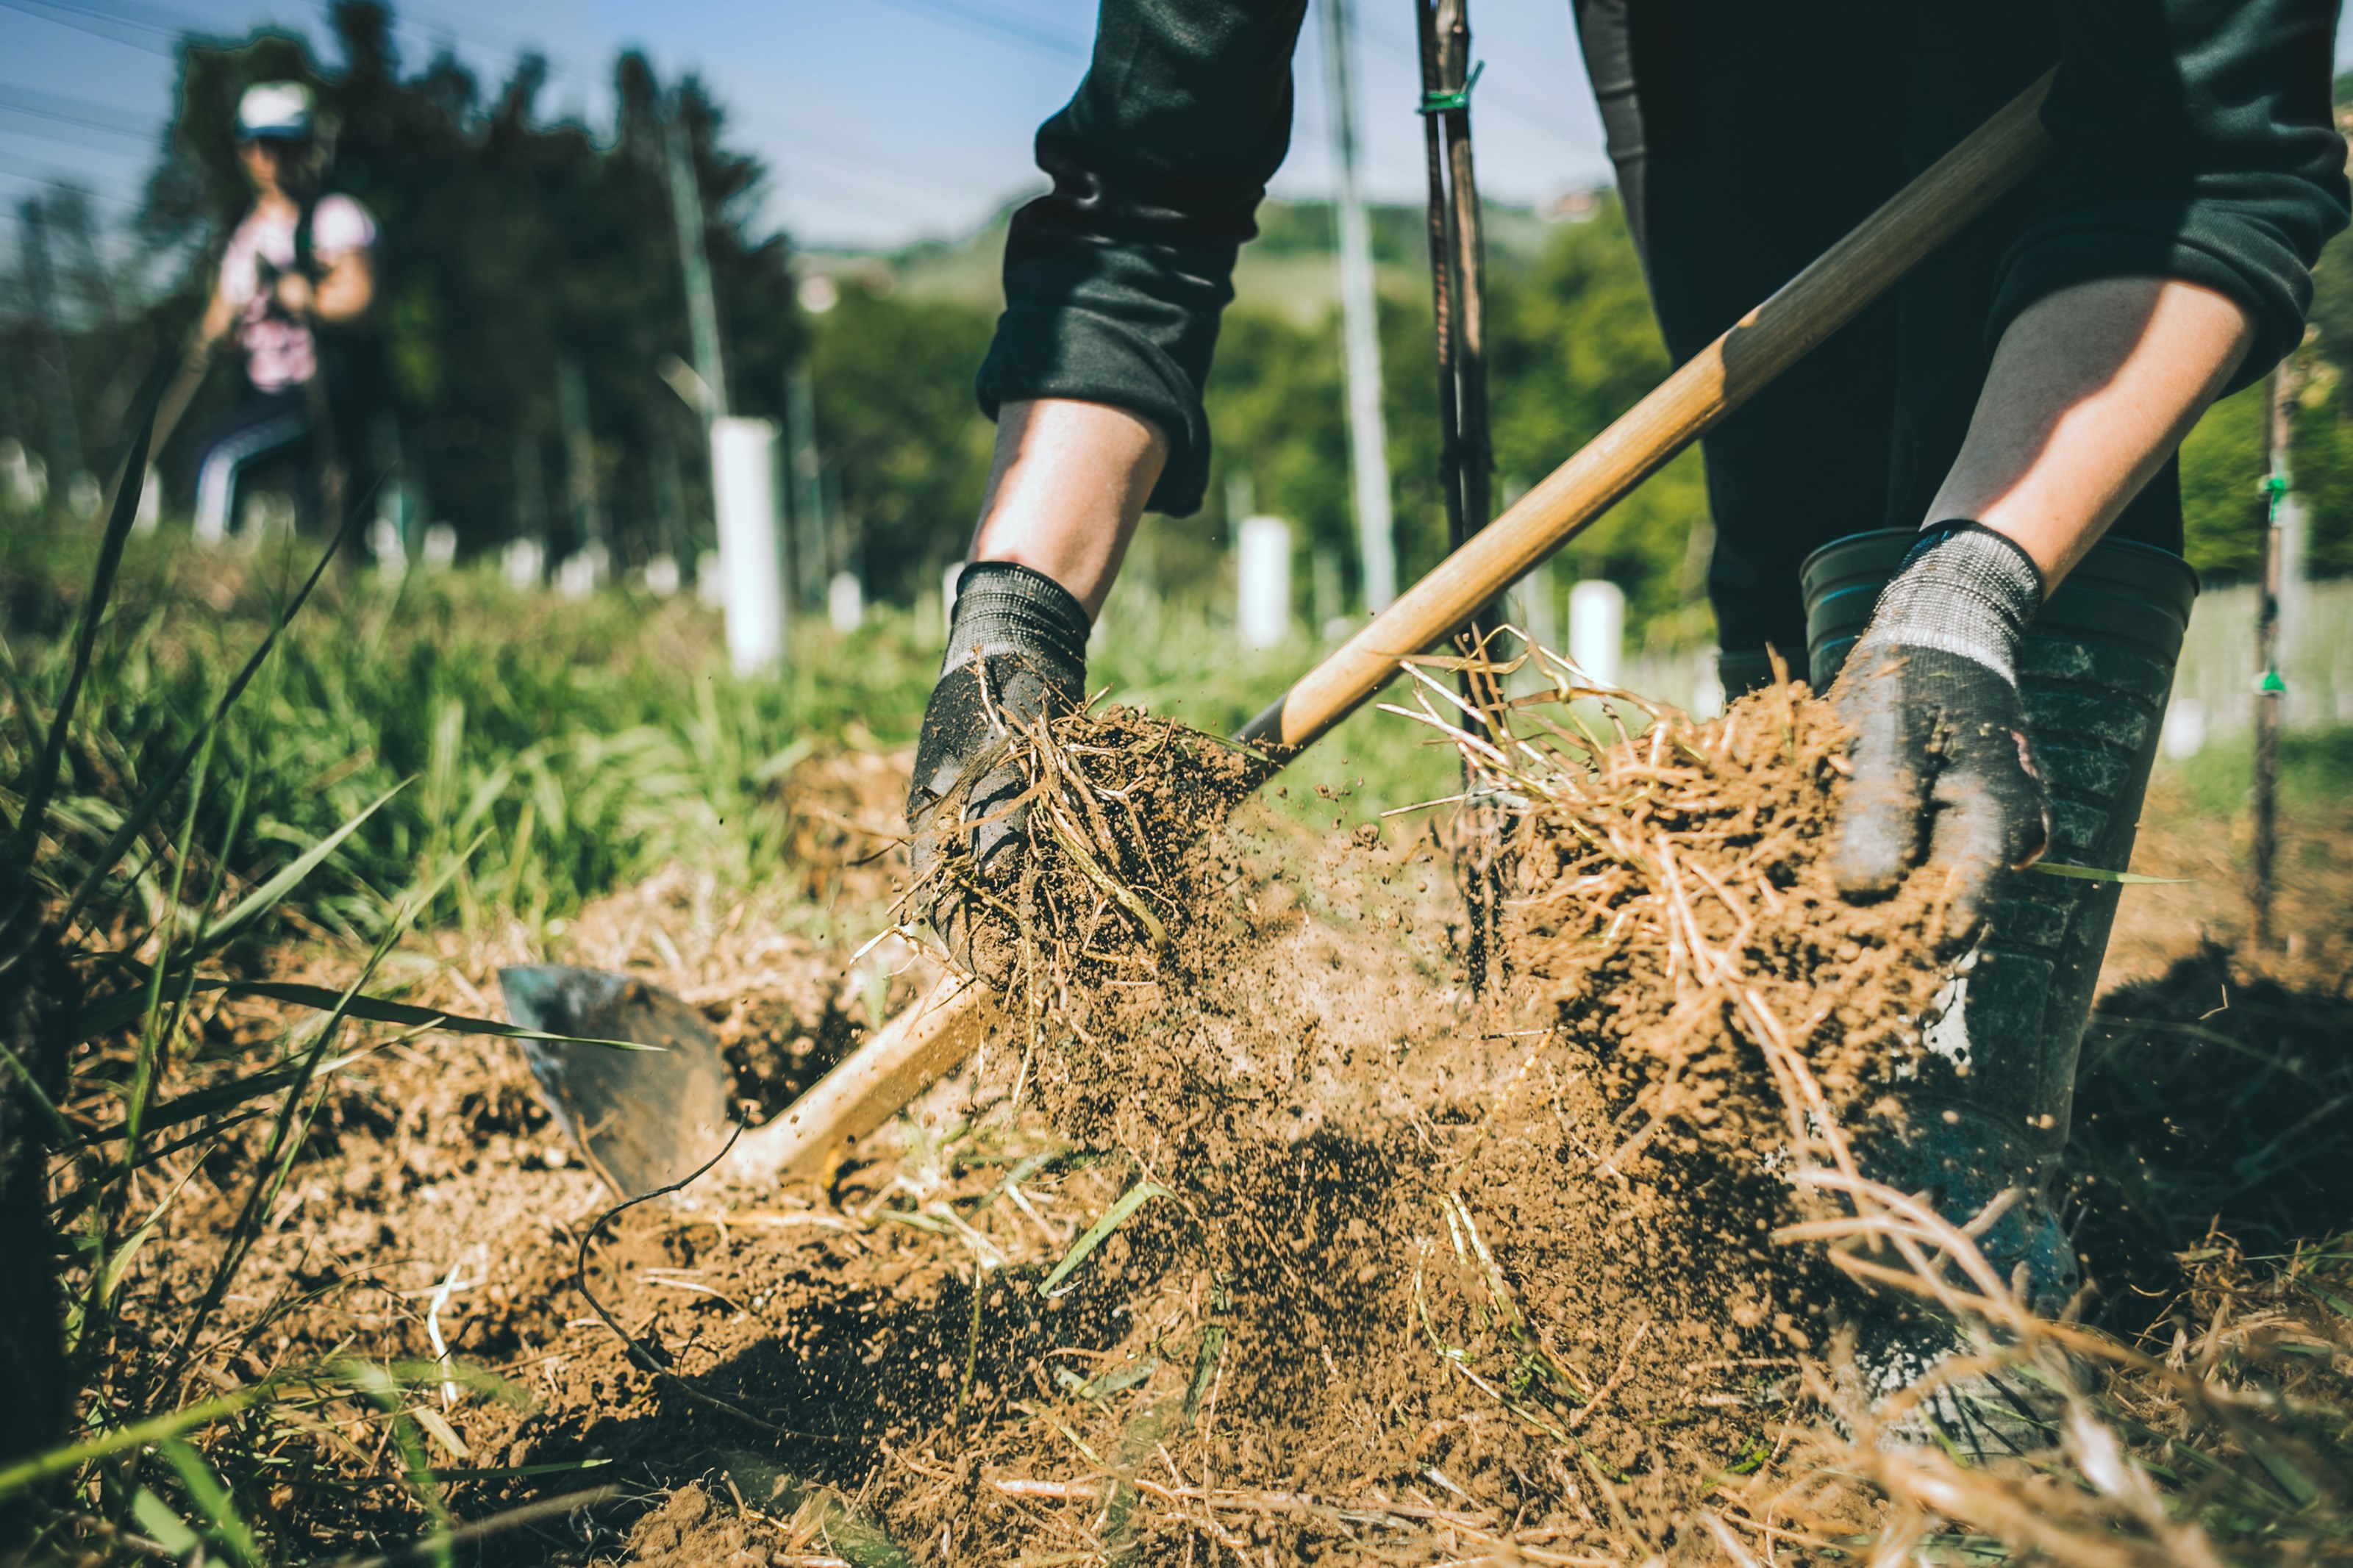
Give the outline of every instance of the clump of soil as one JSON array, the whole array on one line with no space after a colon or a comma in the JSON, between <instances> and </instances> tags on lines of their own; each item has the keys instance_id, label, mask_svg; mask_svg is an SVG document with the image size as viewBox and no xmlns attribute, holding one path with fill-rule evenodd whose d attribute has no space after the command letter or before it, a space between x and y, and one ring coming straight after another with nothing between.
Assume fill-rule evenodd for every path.
<instances>
[{"instance_id":1,"label":"clump of soil","mask_svg":"<svg viewBox=\"0 0 2353 1568\"><path fill-rule=\"evenodd\" d=\"M1696 1155L1700 1141L1820 1160L1819 1118L1844 1120L1866 1106L1917 1049L1919 1026L1945 977L1934 957L1942 912L1934 867L1883 902L1856 905L1835 890L1826 866L1848 736L1828 703L1796 684L1749 697L1713 723L1662 713L1641 740L1606 746L1555 730L1522 736L1501 776L1528 796L1507 939L1525 992L1603 1056L1604 1095L1627 1133L1608 1162L1616 1169L1650 1156Z\"/></svg>"},{"instance_id":2,"label":"clump of soil","mask_svg":"<svg viewBox=\"0 0 2353 1568\"><path fill-rule=\"evenodd\" d=\"M1706 727L1667 719L1638 748L1559 761L1521 822L1506 987L1475 997L1394 937L1449 881L1430 841L1299 880L1211 839L1188 862L1176 962L1096 986L1086 1013L1060 1014L1030 1078L1050 1126L1086 1145L1124 1151L1146 1200L1086 1266L1130 1321L1085 1377L1033 1377L1023 1396L878 1489L881 1513L901 1536L982 1538L979 1557L1018 1551L1050 1498L1066 1532L1174 1562L1188 1550L1274 1545L1278 1560L1377 1560L1432 1529L1492 1547L1647 1552L1677 1535L1704 1489L1762 1462L1799 1395L1801 1358L1824 1352L1840 1284L1820 1261L1770 1240L1798 1211L1767 1156L1792 1138L1778 1096L1798 1072L1844 1108L1883 1074L1906 1036L1879 1007L1921 1008L1935 988L1925 896L1853 912L1810 864L1831 813L1841 737L1824 705L1786 689ZM1841 973L1810 989L1807 969L1836 956Z\"/></svg>"},{"instance_id":3,"label":"clump of soil","mask_svg":"<svg viewBox=\"0 0 2353 1568\"><path fill-rule=\"evenodd\" d=\"M1173 954L1211 864L1205 851L1234 805L1274 770L1265 757L1179 723L1117 706L1015 724L965 770L969 781L1008 766L1027 783L1018 796L988 805L985 817L971 808L963 785L937 806L941 822L1016 820L1021 852L997 856L987 870L975 863L970 831L944 831L942 856L924 884L909 889L908 905L931 910L957 963L978 972L1030 1017L1081 1013L1096 985L1152 975Z\"/></svg>"}]
</instances>

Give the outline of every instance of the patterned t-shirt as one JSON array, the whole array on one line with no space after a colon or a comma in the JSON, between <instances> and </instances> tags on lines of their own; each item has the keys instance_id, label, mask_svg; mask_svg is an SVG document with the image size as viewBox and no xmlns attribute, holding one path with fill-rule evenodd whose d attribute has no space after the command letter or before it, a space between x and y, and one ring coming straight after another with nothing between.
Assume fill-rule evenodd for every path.
<instances>
[{"instance_id":1,"label":"patterned t-shirt","mask_svg":"<svg viewBox=\"0 0 2353 1568\"><path fill-rule=\"evenodd\" d=\"M275 302L277 276L295 267L297 218L283 210L256 209L242 221L231 238L222 261L221 290L238 313L236 336L246 359L248 378L259 392L278 392L304 384L317 372L316 341L309 323L291 319ZM317 201L311 214L311 256L321 269L353 252L371 248L378 236L375 223L364 206L345 195L328 195Z\"/></svg>"}]
</instances>

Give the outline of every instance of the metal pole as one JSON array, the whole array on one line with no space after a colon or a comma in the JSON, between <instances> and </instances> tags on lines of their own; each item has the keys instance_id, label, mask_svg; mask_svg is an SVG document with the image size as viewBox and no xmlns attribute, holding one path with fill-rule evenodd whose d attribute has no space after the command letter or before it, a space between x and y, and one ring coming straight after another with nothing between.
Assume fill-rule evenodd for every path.
<instances>
[{"instance_id":1,"label":"metal pole","mask_svg":"<svg viewBox=\"0 0 2353 1568\"><path fill-rule=\"evenodd\" d=\"M2264 525L2261 590L2256 627L2257 666L2250 886L2255 946L2267 949L2273 942L2273 910L2276 838L2276 800L2279 742L2286 687L2279 668L2279 611L2285 553L2285 502L2290 484L2288 459L2292 421L2292 369L2284 361L2272 372L2267 384L2266 427L2269 464L2264 485Z\"/></svg>"},{"instance_id":2,"label":"metal pole","mask_svg":"<svg viewBox=\"0 0 2353 1568\"><path fill-rule=\"evenodd\" d=\"M1362 596L1367 612L1378 614L1395 599L1397 587L1393 522L1382 405L1382 379L1374 273L1367 221L1358 177L1352 33L1347 0L1323 0L1327 110L1335 165L1339 273L1354 498L1359 544Z\"/></svg>"},{"instance_id":3,"label":"metal pole","mask_svg":"<svg viewBox=\"0 0 2353 1568\"><path fill-rule=\"evenodd\" d=\"M1449 166L1454 288L1457 295L1455 373L1458 383L1459 471L1465 536L1483 527L1492 516L1492 478L1494 461L1490 435L1484 340L1483 293L1484 271L1483 223L1474 174L1469 100L1472 83L1467 0L1438 0L1436 24L1440 70L1449 104L1439 115L1445 128Z\"/></svg>"},{"instance_id":4,"label":"metal pole","mask_svg":"<svg viewBox=\"0 0 2353 1568\"><path fill-rule=\"evenodd\" d=\"M1440 386L1441 478L1452 548L1458 549L1490 519L1493 458L1489 431L1483 329L1483 237L1471 142L1469 100L1473 79L1466 0L1418 0L1429 195L1429 223ZM1464 807L1454 868L1464 895L1469 923L1466 961L1472 987L1483 988L1501 906L1497 863L1503 825L1491 807L1473 801ZM1490 710L1502 700L1493 679L1468 669L1461 678L1465 700L1475 710ZM1492 608L1483 605L1467 628L1471 647L1484 652L1493 631Z\"/></svg>"},{"instance_id":5,"label":"metal pole","mask_svg":"<svg viewBox=\"0 0 2353 1568\"><path fill-rule=\"evenodd\" d=\"M1434 0L1417 0L1429 197L1425 227L1431 273L1433 311L1437 351L1440 432L1440 494L1447 516L1450 549L1461 547L1466 533L1458 473L1460 454L1455 357L1453 259L1444 124L1431 105L1444 99Z\"/></svg>"}]
</instances>

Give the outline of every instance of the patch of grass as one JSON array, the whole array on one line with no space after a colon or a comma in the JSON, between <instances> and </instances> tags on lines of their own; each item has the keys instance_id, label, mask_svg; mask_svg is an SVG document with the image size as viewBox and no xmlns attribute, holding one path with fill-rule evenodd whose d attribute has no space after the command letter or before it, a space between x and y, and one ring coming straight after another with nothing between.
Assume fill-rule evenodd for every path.
<instances>
[{"instance_id":1,"label":"patch of grass","mask_svg":"<svg viewBox=\"0 0 2353 1568\"><path fill-rule=\"evenodd\" d=\"M918 647L904 618L884 617L849 639L806 626L780 678L738 681L725 670L715 616L693 605L608 594L584 604L516 594L487 574L462 573L385 586L367 577L309 610L284 639L272 672L230 710L218 741L222 754L242 759L236 788L205 795L186 824L193 839L237 883L259 882L406 782L330 854L290 906L317 924L357 937L379 931L406 887L455 868L420 923L468 926L510 911L536 927L674 858L742 886L783 852L780 775L811 752L911 739L936 655ZM62 785L51 852L61 868L86 858L115 826L123 802L183 747L270 618L290 563L152 551L133 562L108 621ZM71 663L67 646L37 637L16 638L13 654L20 696L37 716L50 710ZM20 724L0 728L0 779L25 773L32 738ZM121 889L153 920L172 898L152 867ZM36 563L61 571L71 560L54 542ZM13 581L25 582L23 552L11 545Z\"/></svg>"},{"instance_id":2,"label":"patch of grass","mask_svg":"<svg viewBox=\"0 0 2353 1568\"><path fill-rule=\"evenodd\" d=\"M2285 734L2281 737L2279 795L2284 805L2316 805L2344 799L2353 789L2353 726ZM2221 737L2184 762L2160 761L2159 768L2180 780L2195 811L2202 816L2230 817L2246 810L2253 777L2253 742L2251 735Z\"/></svg>"},{"instance_id":3,"label":"patch of grass","mask_svg":"<svg viewBox=\"0 0 2353 1568\"><path fill-rule=\"evenodd\" d=\"M718 616L691 602L615 592L581 602L513 591L487 570L330 585L287 632L273 669L228 712L218 748L244 761L233 789L203 793L184 826L214 869L239 886L260 883L363 814L366 816L287 905L303 919L354 939L373 936L411 883L453 871L419 925L473 929L512 915L536 931L674 859L738 887L757 879L783 855L789 832L778 783L802 757L849 748L898 747L913 742L939 654L913 616L881 607L849 637L805 618L778 676L739 679L726 669ZM89 856L118 823L121 804L183 747L309 563L283 555L223 557L135 540L104 629L60 795L53 849L61 865ZM1200 605L1129 597L1117 603L1094 638L1092 680L1123 700L1223 734L1238 728L1321 656L1308 642L1244 656L1229 626ZM1450 747L1367 710L1303 758L1269 798L1310 826L1324 831L1455 791L1458 766ZM80 602L93 541L32 528L0 540L0 599L16 686L36 714L49 712L71 662L53 607ZM151 857L123 890L151 921L174 900ZM0 781L24 773L29 736L21 726L0 726Z\"/></svg>"}]
</instances>

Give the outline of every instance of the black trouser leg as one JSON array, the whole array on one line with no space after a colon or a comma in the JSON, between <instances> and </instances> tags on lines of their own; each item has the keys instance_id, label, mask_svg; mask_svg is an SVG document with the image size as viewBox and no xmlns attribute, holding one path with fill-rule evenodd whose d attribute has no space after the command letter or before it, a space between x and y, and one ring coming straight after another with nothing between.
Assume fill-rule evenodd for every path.
<instances>
[{"instance_id":1,"label":"black trouser leg","mask_svg":"<svg viewBox=\"0 0 2353 1568\"><path fill-rule=\"evenodd\" d=\"M1894 51L1888 6L1868 0L1764 7L1734 0L1577 0L1577 20L1628 213L1641 248L1653 301L1671 355L1679 363L1698 352L1855 225L1903 182L1901 149L1873 128L1893 123L1878 61ZM1801 668L1805 623L1797 567L1811 548L1831 538L1881 526L1884 512L1895 366L1895 310L1881 301L1722 423L1703 446L1716 543L1708 578L1724 649L1760 656L1769 643Z\"/></svg>"},{"instance_id":2,"label":"black trouser leg","mask_svg":"<svg viewBox=\"0 0 2353 1568\"><path fill-rule=\"evenodd\" d=\"M1671 356L1687 360L1788 280L2040 74L2055 53L2052 6L2001 0L1957 12L1934 12L1879 0L1799 0L1770 7L1745 0L1573 0L1579 33L1625 204ZM1985 325L2003 256L2040 200L2031 183L1979 218L1908 279L1725 420L1703 444L1716 547L1708 579L1725 660L1737 675L1762 675L1768 645L1801 672L1806 661L1799 564L1822 542L1877 528L1918 528L1962 443L1987 371ZM2170 466L2120 518L2111 535L2179 551L2178 479Z\"/></svg>"}]
</instances>

